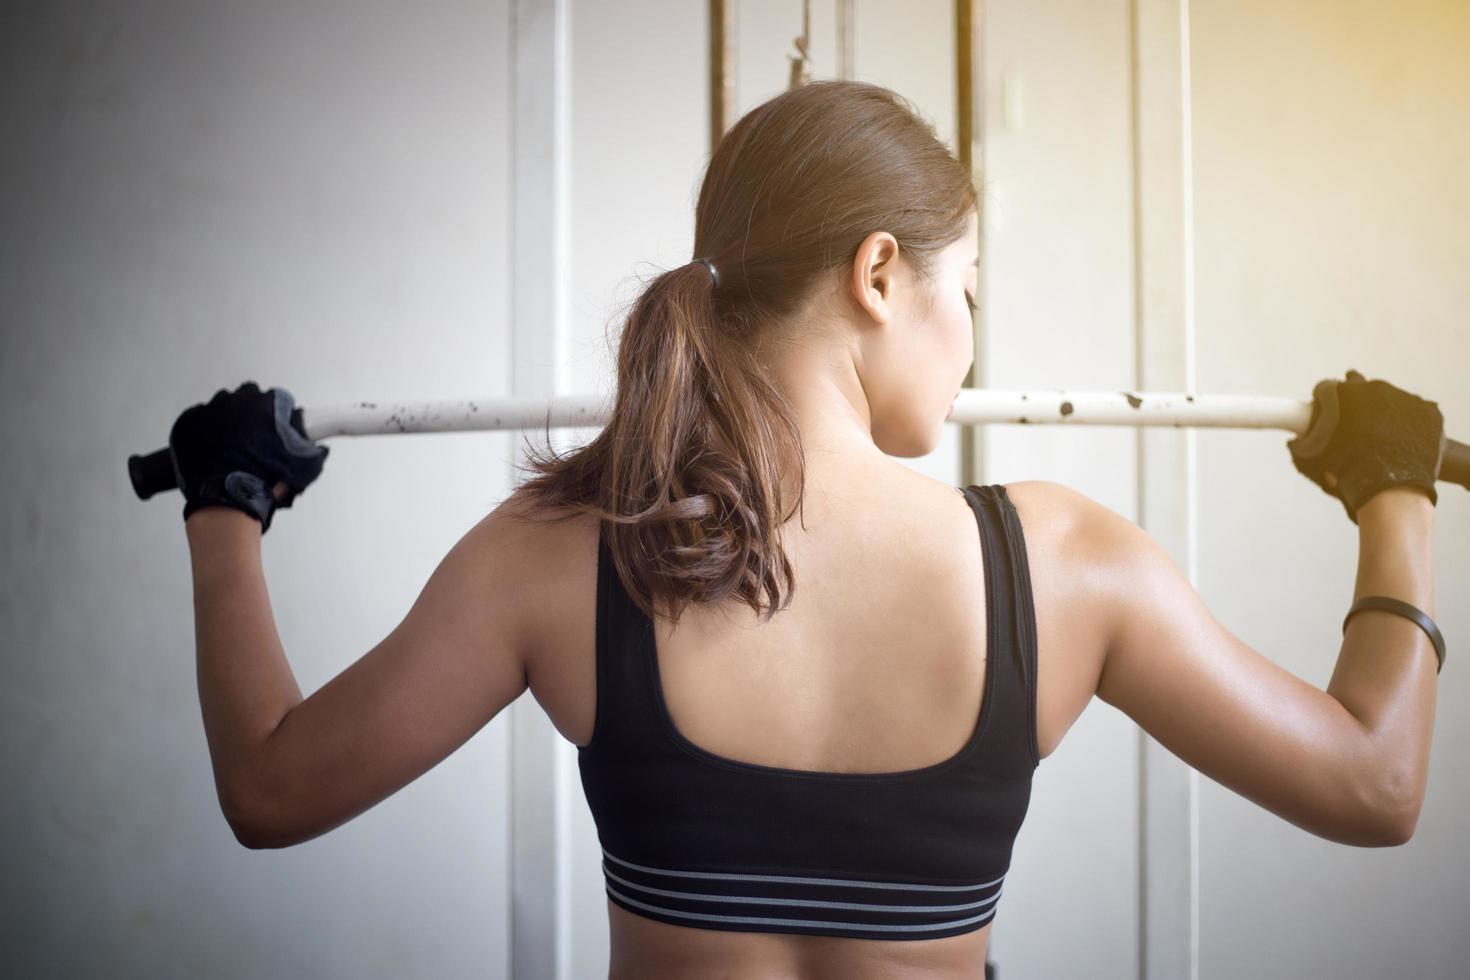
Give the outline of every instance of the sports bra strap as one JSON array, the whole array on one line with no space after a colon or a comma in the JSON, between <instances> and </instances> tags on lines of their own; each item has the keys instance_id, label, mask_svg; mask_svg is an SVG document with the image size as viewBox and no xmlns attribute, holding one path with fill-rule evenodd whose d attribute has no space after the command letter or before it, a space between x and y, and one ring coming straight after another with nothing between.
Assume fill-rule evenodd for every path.
<instances>
[{"instance_id":1,"label":"sports bra strap","mask_svg":"<svg viewBox=\"0 0 1470 980\"><path fill-rule=\"evenodd\" d=\"M989 753L1025 755L1033 769L1041 761L1036 730L1037 627L1027 552L1019 515L1002 484L963 487L964 494L976 513L987 576L995 579L988 588L996 601L987 611L990 650L996 655L993 716L988 722L987 740L993 740Z\"/></svg>"}]
</instances>

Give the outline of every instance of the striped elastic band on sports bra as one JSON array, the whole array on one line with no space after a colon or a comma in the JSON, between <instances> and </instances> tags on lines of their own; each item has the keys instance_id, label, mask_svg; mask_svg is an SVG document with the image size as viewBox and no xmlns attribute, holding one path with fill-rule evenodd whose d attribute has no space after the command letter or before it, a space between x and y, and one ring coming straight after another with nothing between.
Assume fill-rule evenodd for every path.
<instances>
[{"instance_id":1,"label":"striped elastic band on sports bra","mask_svg":"<svg viewBox=\"0 0 1470 980\"><path fill-rule=\"evenodd\" d=\"M789 876L718 872L701 872L666 869L637 864L615 856L604 847L601 852L608 859L631 869L650 873L680 877L721 880L800 884L805 885L829 885L865 888L943 892L970 891L999 885L1005 878L1005 873L990 881L956 885L941 885L903 882L890 882L805 876Z\"/></svg>"}]
</instances>

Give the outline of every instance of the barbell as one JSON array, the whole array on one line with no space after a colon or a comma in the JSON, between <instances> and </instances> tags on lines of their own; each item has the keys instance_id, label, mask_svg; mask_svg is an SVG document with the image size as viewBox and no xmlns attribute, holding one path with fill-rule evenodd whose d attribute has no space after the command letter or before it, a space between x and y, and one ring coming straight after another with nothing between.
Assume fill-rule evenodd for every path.
<instances>
[{"instance_id":1,"label":"barbell","mask_svg":"<svg viewBox=\"0 0 1470 980\"><path fill-rule=\"evenodd\" d=\"M1009 424L1118 425L1143 427L1281 429L1300 435L1310 424L1312 402L1288 397L1168 392L1032 390L1024 391L966 388L959 392L949 421L958 424ZM415 402L356 402L344 405L294 408L292 420L312 441L341 436L457 431L496 431L547 428L599 427L606 423L612 409L601 397L567 395L548 398L506 397ZM141 500L178 485L168 447L143 455L131 455L127 467L134 490ZM1470 445L1448 439L1437 479L1470 488Z\"/></svg>"}]
</instances>

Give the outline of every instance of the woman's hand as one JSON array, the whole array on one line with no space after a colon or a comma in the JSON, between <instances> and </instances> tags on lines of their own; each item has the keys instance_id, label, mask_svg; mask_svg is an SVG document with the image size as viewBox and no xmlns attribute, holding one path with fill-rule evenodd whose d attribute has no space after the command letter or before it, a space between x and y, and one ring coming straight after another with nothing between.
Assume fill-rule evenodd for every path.
<instances>
[{"instance_id":1,"label":"woman's hand","mask_svg":"<svg viewBox=\"0 0 1470 980\"><path fill-rule=\"evenodd\" d=\"M193 405L179 416L169 435L169 447L180 489L185 498L184 519L203 507L222 506L238 509L260 522L262 535L268 530L275 509L291 506L295 498L320 475L329 449L310 440L293 417L294 396L282 387L262 392L256 383L248 380L233 392L220 389L209 402Z\"/></svg>"},{"instance_id":2,"label":"woman's hand","mask_svg":"<svg viewBox=\"0 0 1470 980\"><path fill-rule=\"evenodd\" d=\"M1358 509L1380 492L1393 487L1408 487L1437 503L1435 483L1445 450L1443 418L1437 404L1380 379L1368 381L1360 372L1349 369L1343 382L1324 378L1314 387L1311 419L1307 431L1287 443L1295 468L1340 502L1355 525Z\"/></svg>"}]
</instances>

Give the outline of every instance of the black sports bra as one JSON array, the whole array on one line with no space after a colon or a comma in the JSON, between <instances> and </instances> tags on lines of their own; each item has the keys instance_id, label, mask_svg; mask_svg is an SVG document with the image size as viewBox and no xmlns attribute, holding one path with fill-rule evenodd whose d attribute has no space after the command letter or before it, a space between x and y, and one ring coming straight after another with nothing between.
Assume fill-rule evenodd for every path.
<instances>
[{"instance_id":1,"label":"black sports bra","mask_svg":"<svg viewBox=\"0 0 1470 980\"><path fill-rule=\"evenodd\" d=\"M1022 527L1002 485L962 488L979 524L988 626L985 689L971 740L951 758L919 769L880 773L835 773L784 769L728 759L703 750L679 734L663 701L651 620L633 603L621 583L604 540L599 537L596 637L597 707L592 740L577 750L581 779L602 847L606 893L615 904L645 918L696 928L897 940L940 938L980 929L994 917L1015 839L1028 809L1032 776L1040 760L1035 729L1036 627Z\"/></svg>"}]
</instances>

